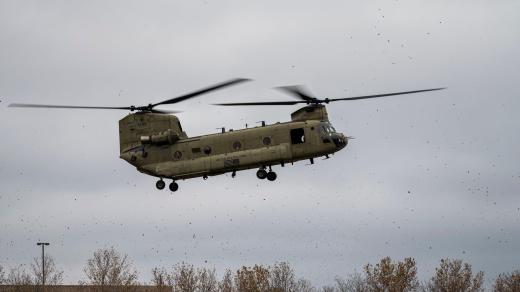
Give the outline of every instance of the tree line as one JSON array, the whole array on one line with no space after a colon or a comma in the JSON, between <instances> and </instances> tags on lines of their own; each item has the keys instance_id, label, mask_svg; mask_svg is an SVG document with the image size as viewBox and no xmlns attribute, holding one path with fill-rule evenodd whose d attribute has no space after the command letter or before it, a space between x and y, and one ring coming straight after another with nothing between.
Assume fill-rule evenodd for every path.
<instances>
[{"instance_id":1,"label":"tree line","mask_svg":"<svg viewBox=\"0 0 520 292\"><path fill-rule=\"evenodd\" d=\"M413 257L395 261L388 257L383 258L376 264L366 264L360 273L354 273L343 277L337 276L333 284L317 288L308 280L297 277L292 267L286 262L278 262L271 266L257 265L248 267L244 266L234 271L227 269L221 278L217 277L216 270L204 267L197 268L188 263L182 262L170 267L156 267L151 270L151 279L149 283L139 283L137 270L128 256L111 247L96 250L83 269L87 281L81 281L78 285L124 286L148 284L163 287L171 287L173 291L184 292L366 292L412 292L416 291L441 292L472 292L485 291L484 282L484 275L483 271L473 272L471 264L455 259L441 259L434 273L428 281L420 282L417 277L417 266ZM0 285L40 285L42 281L42 267L40 258L34 258L28 271L21 265L7 270L0 264ZM510 272L501 274L493 281L492 291L501 292L520 292L520 269ZM45 284L62 285L64 272L56 267L55 260L49 255L45 255Z\"/></svg>"}]
</instances>

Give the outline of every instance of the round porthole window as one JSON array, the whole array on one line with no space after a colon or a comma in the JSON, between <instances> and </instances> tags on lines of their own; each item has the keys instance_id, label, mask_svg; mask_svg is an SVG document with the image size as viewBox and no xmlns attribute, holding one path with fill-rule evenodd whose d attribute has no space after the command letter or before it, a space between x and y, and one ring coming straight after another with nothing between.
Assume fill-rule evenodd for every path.
<instances>
[{"instance_id":1,"label":"round porthole window","mask_svg":"<svg viewBox=\"0 0 520 292\"><path fill-rule=\"evenodd\" d=\"M270 145L271 145L272 141L270 137L264 137L262 141L263 141L263 144L267 146Z\"/></svg>"},{"instance_id":2,"label":"round porthole window","mask_svg":"<svg viewBox=\"0 0 520 292\"><path fill-rule=\"evenodd\" d=\"M240 150L242 146L240 142L239 141L235 141L232 145L233 149L236 151Z\"/></svg>"},{"instance_id":3,"label":"round porthole window","mask_svg":"<svg viewBox=\"0 0 520 292\"><path fill-rule=\"evenodd\" d=\"M212 150L210 146L206 146L203 148L203 152L207 155L208 155L210 154Z\"/></svg>"},{"instance_id":4,"label":"round porthole window","mask_svg":"<svg viewBox=\"0 0 520 292\"><path fill-rule=\"evenodd\" d=\"M182 152L178 151L175 151L173 156L174 156L175 159L178 160L182 158Z\"/></svg>"}]
</instances>

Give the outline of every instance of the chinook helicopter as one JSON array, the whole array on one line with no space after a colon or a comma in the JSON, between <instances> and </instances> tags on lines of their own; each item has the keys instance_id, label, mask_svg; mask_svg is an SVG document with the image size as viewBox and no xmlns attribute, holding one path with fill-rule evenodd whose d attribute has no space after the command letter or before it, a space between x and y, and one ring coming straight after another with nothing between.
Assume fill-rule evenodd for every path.
<instances>
[{"instance_id":1,"label":"chinook helicopter","mask_svg":"<svg viewBox=\"0 0 520 292\"><path fill-rule=\"evenodd\" d=\"M325 104L338 101L349 101L440 90L445 88L437 88L341 98L320 99L310 94L302 86L286 86L279 89L298 98L290 101L227 103L214 104L221 106L264 106L305 104L305 106L291 113L291 121L267 125L264 121L257 127L226 131L222 128L223 132L193 137L189 137L183 130L179 119L173 113L179 112L155 109L156 106L174 104L220 89L248 81L250 79L236 78L177 97L153 104L142 106L113 107L56 105L13 103L8 107L37 108L84 109L109 109L128 110L132 112L119 121L120 158L135 166L140 172L157 177L156 188L162 190L166 187L165 179L170 179L169 189L174 193L179 187L177 181L201 176L204 180L211 176L229 173L234 177L237 171L258 168L256 175L258 179L277 180L277 174L272 170L272 166L308 160L313 164L316 157L326 157L346 147L350 138L336 131L329 120Z\"/></svg>"}]
</instances>

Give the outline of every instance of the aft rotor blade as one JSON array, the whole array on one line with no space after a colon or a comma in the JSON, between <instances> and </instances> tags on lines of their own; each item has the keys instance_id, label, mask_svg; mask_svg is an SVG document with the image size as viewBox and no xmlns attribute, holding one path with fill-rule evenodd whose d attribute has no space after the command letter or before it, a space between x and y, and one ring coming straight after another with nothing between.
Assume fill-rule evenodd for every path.
<instances>
[{"instance_id":1,"label":"aft rotor blade","mask_svg":"<svg viewBox=\"0 0 520 292\"><path fill-rule=\"evenodd\" d=\"M168 104L172 104L180 102L212 91L224 88L230 86L238 84L243 82L250 81L250 79L240 78L236 78L230 80L213 85L184 95L163 101L152 105L152 107L154 107L158 105Z\"/></svg>"},{"instance_id":2,"label":"aft rotor blade","mask_svg":"<svg viewBox=\"0 0 520 292\"><path fill-rule=\"evenodd\" d=\"M447 88L445 87L442 88L438 88L428 89L409 91L401 92L390 93L371 95L359 96L343 98L331 99L327 100L329 101L352 100L357 100L375 98L389 96L401 95L408 94L424 92L440 90Z\"/></svg>"},{"instance_id":3,"label":"aft rotor blade","mask_svg":"<svg viewBox=\"0 0 520 292\"><path fill-rule=\"evenodd\" d=\"M306 101L311 101L316 99L316 97L309 93L307 91L304 86L299 85L296 85L292 86L286 86L276 87L276 89L283 91L299 98Z\"/></svg>"},{"instance_id":4,"label":"aft rotor blade","mask_svg":"<svg viewBox=\"0 0 520 292\"><path fill-rule=\"evenodd\" d=\"M307 101L281 101L279 102L255 102L235 103L227 103L215 104L213 105L228 106L248 106L267 105L292 105L302 103L307 103Z\"/></svg>"},{"instance_id":5,"label":"aft rotor blade","mask_svg":"<svg viewBox=\"0 0 520 292\"><path fill-rule=\"evenodd\" d=\"M29 108L49 108L70 109L107 109L128 110L132 110L135 108L131 107L109 107L87 106L79 106L61 105L57 105L35 104L15 103L11 103L8 107Z\"/></svg>"}]
</instances>

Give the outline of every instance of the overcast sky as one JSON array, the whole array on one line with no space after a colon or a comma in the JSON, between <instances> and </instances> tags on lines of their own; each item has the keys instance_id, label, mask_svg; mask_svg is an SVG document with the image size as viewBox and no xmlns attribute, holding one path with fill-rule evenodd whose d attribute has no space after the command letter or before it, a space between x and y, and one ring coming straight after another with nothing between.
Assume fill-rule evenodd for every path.
<instances>
[{"instance_id":1,"label":"overcast sky","mask_svg":"<svg viewBox=\"0 0 520 292\"><path fill-rule=\"evenodd\" d=\"M141 281L149 281L153 266L169 266L181 261L216 268L220 273L226 268L289 261L300 275L317 285L332 284L334 277L347 275L387 255L397 260L409 256L416 258L421 280L431 276L441 257L460 258L472 264L475 270L484 270L489 281L499 273L520 268L520 94L518 69L520 65L520 1L507 1L83 1L0 1L0 8L0 224L0 264L8 267L30 263L40 252L35 243L42 240L52 244L47 249L66 276L66 283L85 279L82 268L95 249L112 246L129 255L139 270ZM234 77L247 77L256 80L165 108L185 111L178 115L189 136L218 132L218 127L241 128L264 119L269 123L288 120L297 106L238 108L218 108L211 103L262 100L284 100L289 98L271 88L283 85L306 84L317 96L333 98L447 86L446 90L426 93L328 105L329 116L336 129L356 139L329 160L318 159L314 165L304 162L277 169L277 182L258 181L253 170L238 173L234 179L227 175L181 181L178 193L155 190L156 179L140 173L119 158L118 121L128 113L121 111L51 110L6 108L12 102L110 106L145 105Z\"/></svg>"}]
</instances>

